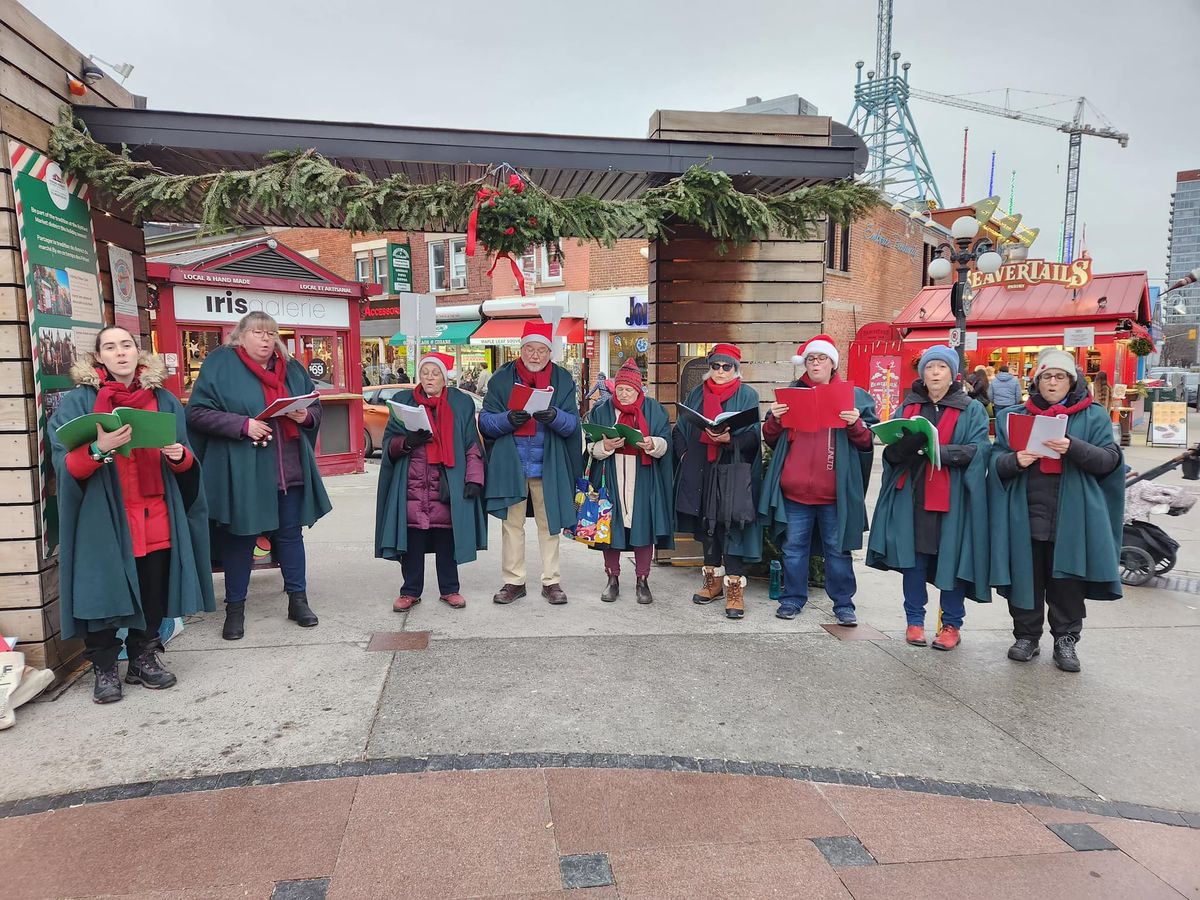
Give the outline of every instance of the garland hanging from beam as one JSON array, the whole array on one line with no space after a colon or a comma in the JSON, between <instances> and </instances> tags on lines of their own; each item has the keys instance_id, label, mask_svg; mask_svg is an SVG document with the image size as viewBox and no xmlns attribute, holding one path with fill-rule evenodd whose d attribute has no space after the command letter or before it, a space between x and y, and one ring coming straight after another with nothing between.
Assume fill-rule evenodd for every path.
<instances>
[{"instance_id":1,"label":"garland hanging from beam","mask_svg":"<svg viewBox=\"0 0 1200 900\"><path fill-rule=\"evenodd\" d=\"M822 218L847 226L881 200L875 187L844 180L773 195L738 192L729 174L696 164L681 175L632 199L605 201L589 195L556 198L507 165L491 170L484 178L463 185L446 179L432 184L416 184L400 173L380 180L338 166L312 149L266 153L264 166L251 170L224 170L198 175L169 174L132 157L126 147L119 154L93 140L67 107L50 137L49 150L65 171L102 190L147 221L159 216L188 219L212 227L231 226L247 214L303 219L358 232L409 231L466 231L486 250L512 262L530 247L545 245L561 259L560 238L574 238L612 247L618 238L640 229L648 238L669 240L672 223L696 225L722 243L744 244L778 235L787 238L812 238ZM498 180L501 169L510 172L506 183Z\"/></svg>"}]
</instances>

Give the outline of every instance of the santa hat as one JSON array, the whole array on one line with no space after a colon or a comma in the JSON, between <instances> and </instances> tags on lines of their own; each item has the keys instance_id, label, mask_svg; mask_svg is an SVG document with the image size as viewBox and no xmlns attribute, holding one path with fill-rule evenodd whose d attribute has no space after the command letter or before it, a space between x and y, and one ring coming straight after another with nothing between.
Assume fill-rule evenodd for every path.
<instances>
[{"instance_id":1,"label":"santa hat","mask_svg":"<svg viewBox=\"0 0 1200 900\"><path fill-rule=\"evenodd\" d=\"M640 392L644 392L644 387L643 380L640 369L633 358L627 360L623 366L619 369L615 379L615 385L619 386L623 384L633 387Z\"/></svg>"},{"instance_id":2,"label":"santa hat","mask_svg":"<svg viewBox=\"0 0 1200 900\"><path fill-rule=\"evenodd\" d=\"M826 334L820 334L801 345L793 359L793 363L797 365L803 365L807 357L814 354L823 354L829 357L835 369L839 364L839 353L831 337Z\"/></svg>"},{"instance_id":3,"label":"santa hat","mask_svg":"<svg viewBox=\"0 0 1200 900\"><path fill-rule=\"evenodd\" d=\"M727 343L718 343L712 348L707 357L708 362L719 361L727 361L733 363L735 367L739 367L742 360L742 354L740 348L735 345Z\"/></svg>"},{"instance_id":4,"label":"santa hat","mask_svg":"<svg viewBox=\"0 0 1200 900\"><path fill-rule=\"evenodd\" d=\"M419 375L421 367L428 363L433 363L442 371L443 375L446 379L456 378L458 374L454 367L454 358L447 354L438 352L428 352L420 358L417 371Z\"/></svg>"},{"instance_id":5,"label":"santa hat","mask_svg":"<svg viewBox=\"0 0 1200 900\"><path fill-rule=\"evenodd\" d=\"M549 323L534 321L529 321L525 323L521 339L521 346L530 343L540 343L549 348L553 348L553 332L552 327Z\"/></svg>"}]
</instances>

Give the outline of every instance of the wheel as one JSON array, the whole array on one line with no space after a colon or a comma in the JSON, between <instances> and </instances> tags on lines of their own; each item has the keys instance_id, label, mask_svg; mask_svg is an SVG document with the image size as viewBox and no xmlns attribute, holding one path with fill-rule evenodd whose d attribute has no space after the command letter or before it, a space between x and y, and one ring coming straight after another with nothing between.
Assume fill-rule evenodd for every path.
<instances>
[{"instance_id":1,"label":"wheel","mask_svg":"<svg viewBox=\"0 0 1200 900\"><path fill-rule=\"evenodd\" d=\"M372 457L377 449L374 446L370 432L364 429L364 439L363 443L364 449L364 458L368 459Z\"/></svg>"},{"instance_id":2,"label":"wheel","mask_svg":"<svg viewBox=\"0 0 1200 900\"><path fill-rule=\"evenodd\" d=\"M1137 586L1145 584L1155 573L1155 565L1154 561L1148 552L1138 547L1128 545L1121 547L1120 556L1121 583L1131 586Z\"/></svg>"},{"instance_id":3,"label":"wheel","mask_svg":"<svg viewBox=\"0 0 1200 900\"><path fill-rule=\"evenodd\" d=\"M1172 570L1176 564L1177 560L1177 555L1173 552L1171 555L1157 562L1155 568L1155 574L1160 576L1165 574Z\"/></svg>"}]
</instances>

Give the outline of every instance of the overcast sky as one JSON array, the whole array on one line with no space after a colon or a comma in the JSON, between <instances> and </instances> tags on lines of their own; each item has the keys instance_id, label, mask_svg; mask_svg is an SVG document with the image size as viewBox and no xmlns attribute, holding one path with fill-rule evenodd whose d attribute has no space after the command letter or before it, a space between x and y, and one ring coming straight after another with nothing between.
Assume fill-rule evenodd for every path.
<instances>
[{"instance_id":1,"label":"overcast sky","mask_svg":"<svg viewBox=\"0 0 1200 900\"><path fill-rule=\"evenodd\" d=\"M856 59L874 62L876 6L874 0L766 0L659 2L655 0L458 2L208 0L204 4L139 0L76 3L25 0L27 7L85 53L137 66L126 87L148 98L150 108L381 123L642 137L655 108L718 110L741 104L746 97L799 93L840 122L849 118ZM1177 170L1200 168L1200 0L1010 1L997 7L896 0L893 47L911 62L913 86L947 95L1006 88L1088 97L1131 142L1124 150L1115 141L1084 137L1078 215L1098 271L1147 270L1153 280L1165 276L1168 203ZM1015 211L1041 233L1031 255L1055 258L1064 202L1067 135L1050 129L913 100L912 109L945 203L956 204L960 195L963 127L970 127L967 200L986 196L991 152L996 151L996 190L1007 202L1010 173L1016 171ZM1014 94L1014 106L1040 105L1053 99ZM1038 112L1068 120L1073 108L1064 104ZM975 98L1003 104L1003 93Z\"/></svg>"}]
</instances>

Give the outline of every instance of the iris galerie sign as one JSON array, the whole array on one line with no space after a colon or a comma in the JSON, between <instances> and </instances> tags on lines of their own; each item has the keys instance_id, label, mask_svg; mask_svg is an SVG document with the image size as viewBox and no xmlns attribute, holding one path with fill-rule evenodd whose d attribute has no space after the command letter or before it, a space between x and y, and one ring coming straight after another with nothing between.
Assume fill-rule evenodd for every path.
<instances>
[{"instance_id":1,"label":"iris galerie sign","mask_svg":"<svg viewBox=\"0 0 1200 900\"><path fill-rule=\"evenodd\" d=\"M1069 289L1078 289L1087 285L1092 278L1091 257L1082 257L1069 263L1061 263L1038 259L1031 259L1005 264L994 274L987 274L971 271L968 276L969 283L972 289L1002 285L1009 290L1022 290L1027 287L1044 283L1056 284Z\"/></svg>"}]
</instances>

